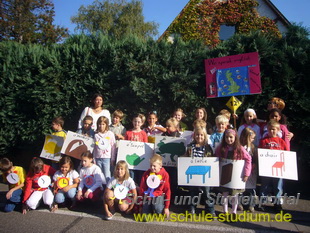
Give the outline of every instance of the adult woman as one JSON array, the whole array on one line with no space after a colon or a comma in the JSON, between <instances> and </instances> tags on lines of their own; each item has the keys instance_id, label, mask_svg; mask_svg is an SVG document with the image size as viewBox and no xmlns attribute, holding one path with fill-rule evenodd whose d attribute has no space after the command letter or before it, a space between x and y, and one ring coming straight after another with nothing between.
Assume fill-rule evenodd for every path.
<instances>
[{"instance_id":1,"label":"adult woman","mask_svg":"<svg viewBox=\"0 0 310 233\"><path fill-rule=\"evenodd\" d=\"M91 107L86 107L83 111L80 117L78 125L78 129L81 129L83 125L83 121L84 117L88 115L93 117L93 121L92 128L95 132L96 131L97 125L96 123L98 118L101 116L104 116L108 118L109 122L110 125L111 121L111 117L110 113L107 109L103 109L103 97L101 94L97 93L93 95L91 102Z\"/></svg>"}]
</instances>

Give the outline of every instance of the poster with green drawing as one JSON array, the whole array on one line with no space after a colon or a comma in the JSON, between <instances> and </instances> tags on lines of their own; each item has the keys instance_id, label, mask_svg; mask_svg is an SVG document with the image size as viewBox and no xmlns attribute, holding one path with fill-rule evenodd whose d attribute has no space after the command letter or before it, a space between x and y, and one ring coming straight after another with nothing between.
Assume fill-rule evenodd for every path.
<instances>
[{"instance_id":1,"label":"poster with green drawing","mask_svg":"<svg viewBox=\"0 0 310 233\"><path fill-rule=\"evenodd\" d=\"M127 162L129 169L146 171L150 168L150 164L149 160L154 153L154 144L152 143L137 142L135 141L122 140L119 142L119 146L117 156L117 162L121 160L123 160Z\"/></svg>"},{"instance_id":2,"label":"poster with green drawing","mask_svg":"<svg viewBox=\"0 0 310 233\"><path fill-rule=\"evenodd\" d=\"M184 138L171 137L163 136L155 136L155 153L160 154L163 158L163 166L177 167L177 163L178 157L182 156L185 154L186 150L186 139Z\"/></svg>"}]
</instances>

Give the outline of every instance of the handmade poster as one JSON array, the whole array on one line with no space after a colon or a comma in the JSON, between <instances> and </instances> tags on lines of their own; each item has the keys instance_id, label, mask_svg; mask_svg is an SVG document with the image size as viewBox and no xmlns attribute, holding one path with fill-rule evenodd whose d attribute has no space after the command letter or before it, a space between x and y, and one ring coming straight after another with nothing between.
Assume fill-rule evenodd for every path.
<instances>
[{"instance_id":1,"label":"handmade poster","mask_svg":"<svg viewBox=\"0 0 310 233\"><path fill-rule=\"evenodd\" d=\"M57 136L53 135L46 135L45 138L45 140L42 151L41 152L40 157L56 161L59 161L61 158L61 149L64 142L64 138L62 137Z\"/></svg>"},{"instance_id":2,"label":"handmade poster","mask_svg":"<svg viewBox=\"0 0 310 233\"><path fill-rule=\"evenodd\" d=\"M163 166L177 167L177 158L186 154L186 147L187 146L185 138L175 137L160 136L156 136L155 139L155 152L163 157Z\"/></svg>"},{"instance_id":3,"label":"handmade poster","mask_svg":"<svg viewBox=\"0 0 310 233\"><path fill-rule=\"evenodd\" d=\"M181 137L186 139L186 144L185 144L186 146L192 142L193 138L193 131L188 131L186 130L181 133Z\"/></svg>"},{"instance_id":4,"label":"handmade poster","mask_svg":"<svg viewBox=\"0 0 310 233\"><path fill-rule=\"evenodd\" d=\"M287 179L294 180L298 180L297 167L296 152L290 151L275 150L263 149L258 149L259 176L263 176L270 177Z\"/></svg>"},{"instance_id":5,"label":"handmade poster","mask_svg":"<svg viewBox=\"0 0 310 233\"><path fill-rule=\"evenodd\" d=\"M129 169L146 171L150 168L150 164L149 159L153 156L154 152L154 144L152 143L148 143L132 141L122 140L119 143L118 153L117 157L117 161L122 160L126 161L128 164Z\"/></svg>"},{"instance_id":6,"label":"handmade poster","mask_svg":"<svg viewBox=\"0 0 310 233\"><path fill-rule=\"evenodd\" d=\"M262 93L260 74L259 60L259 56L257 52L252 52L254 53L249 53L230 56L208 59L205 60L206 82L206 90L207 98L243 95L258 94Z\"/></svg>"},{"instance_id":7,"label":"handmade poster","mask_svg":"<svg viewBox=\"0 0 310 233\"><path fill-rule=\"evenodd\" d=\"M245 162L244 160L239 160L221 159L220 164L220 185L227 188L238 189L245 189L246 184L243 180L244 172L243 173Z\"/></svg>"},{"instance_id":8,"label":"handmade poster","mask_svg":"<svg viewBox=\"0 0 310 233\"><path fill-rule=\"evenodd\" d=\"M90 137L80 134L70 131L68 131L66 138L62 147L61 152L62 153L75 158L77 159L81 159L81 154L84 152L88 151L92 152L94 148L94 139Z\"/></svg>"},{"instance_id":9,"label":"handmade poster","mask_svg":"<svg viewBox=\"0 0 310 233\"><path fill-rule=\"evenodd\" d=\"M179 157L178 160L178 185L199 186L210 186L219 187L219 159L216 157L193 158L193 157Z\"/></svg>"}]
</instances>

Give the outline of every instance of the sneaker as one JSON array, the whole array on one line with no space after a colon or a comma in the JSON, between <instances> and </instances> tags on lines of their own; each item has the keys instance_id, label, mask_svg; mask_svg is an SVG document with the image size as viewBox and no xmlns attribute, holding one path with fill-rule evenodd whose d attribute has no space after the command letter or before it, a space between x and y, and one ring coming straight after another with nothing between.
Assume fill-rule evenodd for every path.
<instances>
[{"instance_id":1,"label":"sneaker","mask_svg":"<svg viewBox=\"0 0 310 233\"><path fill-rule=\"evenodd\" d=\"M196 213L196 209L195 206L190 206L189 213L190 211L190 214L194 215Z\"/></svg>"},{"instance_id":2,"label":"sneaker","mask_svg":"<svg viewBox=\"0 0 310 233\"><path fill-rule=\"evenodd\" d=\"M237 210L242 211L245 209L243 207L242 204L238 204L237 209Z\"/></svg>"},{"instance_id":3,"label":"sneaker","mask_svg":"<svg viewBox=\"0 0 310 233\"><path fill-rule=\"evenodd\" d=\"M252 206L250 206L249 209L250 212L253 213L255 212L254 207Z\"/></svg>"},{"instance_id":4,"label":"sneaker","mask_svg":"<svg viewBox=\"0 0 310 233\"><path fill-rule=\"evenodd\" d=\"M105 216L105 220L112 220L112 219L114 215L110 215L112 216Z\"/></svg>"}]
</instances>

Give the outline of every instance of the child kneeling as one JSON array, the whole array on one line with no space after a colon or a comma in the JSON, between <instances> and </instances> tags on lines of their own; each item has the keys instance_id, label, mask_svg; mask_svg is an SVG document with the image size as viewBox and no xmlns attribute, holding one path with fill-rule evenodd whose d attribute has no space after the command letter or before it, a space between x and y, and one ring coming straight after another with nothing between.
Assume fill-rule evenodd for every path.
<instances>
[{"instance_id":1,"label":"child kneeling","mask_svg":"<svg viewBox=\"0 0 310 233\"><path fill-rule=\"evenodd\" d=\"M106 219L109 220L112 218L115 212L115 204L118 205L119 210L128 214L134 208L135 201L137 194L135 182L133 180L129 175L129 171L127 163L123 160L120 160L116 165L114 172L114 175L108 183L104 195L104 210L106 214ZM132 198L126 198L131 194Z\"/></svg>"},{"instance_id":2,"label":"child kneeling","mask_svg":"<svg viewBox=\"0 0 310 233\"><path fill-rule=\"evenodd\" d=\"M171 194L170 185L169 175L166 171L162 166L162 158L159 154L154 154L150 160L150 167L143 175L140 186L140 196L144 196L142 209L140 206L140 212L148 214L154 212L158 214L164 213L169 218L169 210Z\"/></svg>"}]
</instances>

